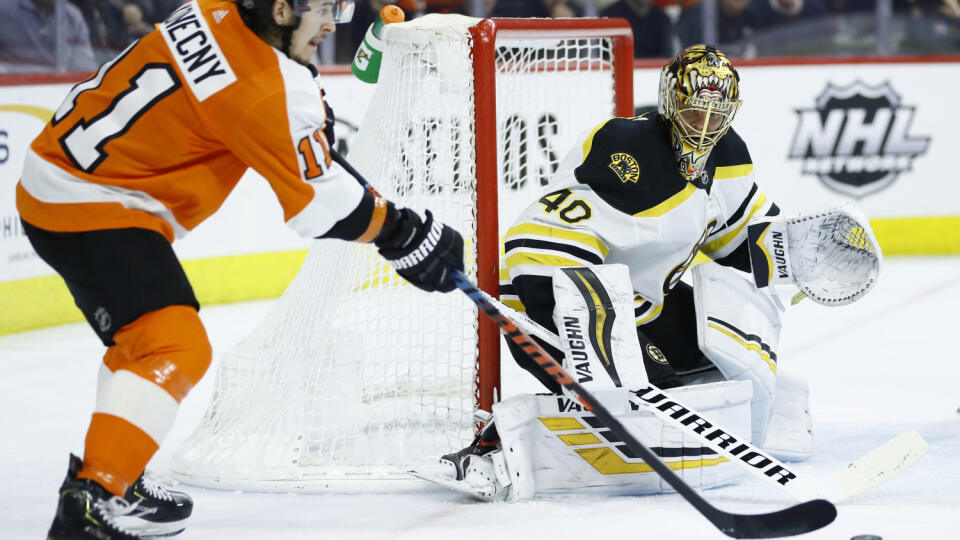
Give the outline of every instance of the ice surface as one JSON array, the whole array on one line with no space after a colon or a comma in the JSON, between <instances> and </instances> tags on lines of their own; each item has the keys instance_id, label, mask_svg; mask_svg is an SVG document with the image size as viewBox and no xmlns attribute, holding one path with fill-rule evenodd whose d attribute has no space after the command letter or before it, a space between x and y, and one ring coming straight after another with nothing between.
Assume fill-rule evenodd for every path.
<instances>
[{"instance_id":1,"label":"ice surface","mask_svg":"<svg viewBox=\"0 0 960 540\"><path fill-rule=\"evenodd\" d=\"M885 540L960 539L960 362L957 315L960 304L960 257L887 259L878 287L860 302L842 308L824 308L805 300L784 315L780 368L805 375L810 382L817 448L811 461L794 466L801 473L817 476L839 468L907 428L917 429L930 443L931 451L914 466L882 486L840 505L837 522L803 538L846 539L858 534L877 534ZM343 538L473 539L610 537L619 538L703 539L725 538L676 495L614 498L579 496L509 504L483 504L443 490L387 495L270 495L233 493L187 487L197 506L183 539L284 539ZM79 453L93 404L97 369L103 349L90 329L79 324L1 337L0 345L0 539L43 538L56 506L56 492L65 472L68 452ZM271 301L203 308L202 313L217 357L243 336L266 313ZM749 513L769 511L792 503L784 495L754 479L746 479L737 485L704 492L707 499L724 510ZM173 450L194 430L210 399L215 367L183 403L176 425L149 467L166 473ZM505 366L504 394L537 389L531 378L510 366Z\"/></svg>"}]
</instances>

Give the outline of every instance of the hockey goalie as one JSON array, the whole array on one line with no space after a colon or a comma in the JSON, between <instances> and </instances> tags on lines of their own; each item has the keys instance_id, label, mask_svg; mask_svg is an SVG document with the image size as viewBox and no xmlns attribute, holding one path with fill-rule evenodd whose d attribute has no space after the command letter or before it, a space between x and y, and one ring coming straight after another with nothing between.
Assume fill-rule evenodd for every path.
<instances>
[{"instance_id":1,"label":"hockey goalie","mask_svg":"<svg viewBox=\"0 0 960 540\"><path fill-rule=\"evenodd\" d=\"M843 305L861 298L876 282L883 258L866 218L849 204L786 219L755 183L756 172L745 143L730 126L741 104L739 75L726 57L711 45L695 45L685 49L661 71L658 114L652 117L612 118L595 127L563 160L543 197L526 207L505 236L503 265L508 279L501 284L501 300L539 325L540 332L531 332L553 356L637 437L693 487L708 488L734 481L744 470L695 437L637 404L637 390L652 387L666 390L703 415L781 460L803 460L811 455L813 438L806 382L779 369L780 311L805 297L825 306ZM593 490L610 493L653 494L671 490L658 475L578 403L561 395L559 386L509 341L515 361L545 385L547 394L513 396L493 406L492 413L477 413L485 427L471 446L441 458L438 470L420 475L485 500L529 498L541 493ZM702 252L712 261L693 266L695 256Z\"/></svg>"}]
</instances>

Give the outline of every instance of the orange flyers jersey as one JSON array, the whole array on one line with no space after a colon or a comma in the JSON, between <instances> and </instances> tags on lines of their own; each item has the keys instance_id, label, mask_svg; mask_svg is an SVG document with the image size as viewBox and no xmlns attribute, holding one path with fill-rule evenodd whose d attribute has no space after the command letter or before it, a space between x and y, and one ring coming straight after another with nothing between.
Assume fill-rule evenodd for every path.
<instances>
[{"instance_id":1,"label":"orange flyers jersey","mask_svg":"<svg viewBox=\"0 0 960 540\"><path fill-rule=\"evenodd\" d=\"M182 5L152 32L100 68L92 78L75 86L28 151L17 193L18 210L25 221L50 231L69 232L114 228L139 227L158 231L171 241L186 234L218 209L244 173L250 166L267 179L280 202L288 225L305 237L320 236L358 207L364 192L356 180L330 159L328 143L322 131L326 117L319 86L310 71L263 41L244 25L233 2L197 0Z\"/></svg>"}]
</instances>

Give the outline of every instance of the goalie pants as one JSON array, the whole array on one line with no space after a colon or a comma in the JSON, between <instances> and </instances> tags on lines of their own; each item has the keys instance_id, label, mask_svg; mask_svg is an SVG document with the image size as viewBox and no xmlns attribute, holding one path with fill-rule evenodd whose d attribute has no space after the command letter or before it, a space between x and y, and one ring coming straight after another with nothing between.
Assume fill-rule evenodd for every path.
<instances>
[{"instance_id":1,"label":"goalie pants","mask_svg":"<svg viewBox=\"0 0 960 540\"><path fill-rule=\"evenodd\" d=\"M717 369L698 348L697 328L693 289L687 283L679 282L666 298L660 315L652 321L637 327L637 336L643 350L645 366L650 382L663 389L681 386L681 376L705 373ZM552 393L562 393L559 385L540 368L517 346L507 339L507 344L515 361L543 384ZM564 353L542 341L537 341L558 360ZM536 321L548 328L555 329L554 321ZM661 351L662 355L656 354L656 350ZM651 349L648 345L653 345L656 349Z\"/></svg>"},{"instance_id":2,"label":"goalie pants","mask_svg":"<svg viewBox=\"0 0 960 540\"><path fill-rule=\"evenodd\" d=\"M150 230L133 228L64 233L44 230L23 222L24 229L37 254L63 277L78 306L107 349L98 381L97 403L86 438L83 467L77 477L95 480L114 494L121 496L142 472L171 426L179 404L208 368L212 355L208 338L197 313L199 306L189 282L169 242L160 234Z\"/></svg>"}]
</instances>

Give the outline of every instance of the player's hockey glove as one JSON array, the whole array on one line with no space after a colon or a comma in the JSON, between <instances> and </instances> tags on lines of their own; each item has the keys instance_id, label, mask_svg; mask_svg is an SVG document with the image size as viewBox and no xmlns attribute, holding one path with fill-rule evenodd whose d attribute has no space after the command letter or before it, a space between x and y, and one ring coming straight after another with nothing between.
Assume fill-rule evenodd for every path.
<instances>
[{"instance_id":1,"label":"player's hockey glove","mask_svg":"<svg viewBox=\"0 0 960 540\"><path fill-rule=\"evenodd\" d=\"M435 220L429 209L425 211L425 221L415 212L407 208L399 210L389 227L385 227L384 238L377 238L374 242L380 253L396 270L399 274L416 287L426 291L449 292L455 288L455 283L451 277L452 269L463 271L464 267L463 255L464 245L462 237L456 230Z\"/></svg>"}]
</instances>

